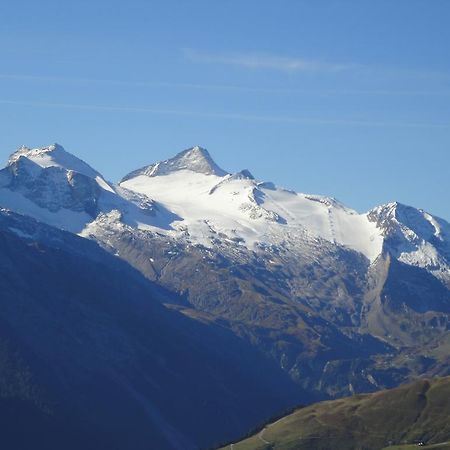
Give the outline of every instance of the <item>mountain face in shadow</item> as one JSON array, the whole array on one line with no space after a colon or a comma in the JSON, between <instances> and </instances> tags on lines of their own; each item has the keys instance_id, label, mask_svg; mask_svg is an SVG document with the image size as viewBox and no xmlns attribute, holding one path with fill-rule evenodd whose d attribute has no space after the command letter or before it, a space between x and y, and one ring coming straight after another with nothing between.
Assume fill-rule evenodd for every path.
<instances>
[{"instance_id":1,"label":"mountain face in shadow","mask_svg":"<svg viewBox=\"0 0 450 450\"><path fill-rule=\"evenodd\" d=\"M210 446L226 437L236 436L274 412L306 399L282 371L219 324L195 321L163 306L160 300L173 295L148 281L136 271L92 242L5 211L0 214L0 414L2 420L2 447L20 449L36 448L97 449L195 449Z\"/></svg>"}]
</instances>

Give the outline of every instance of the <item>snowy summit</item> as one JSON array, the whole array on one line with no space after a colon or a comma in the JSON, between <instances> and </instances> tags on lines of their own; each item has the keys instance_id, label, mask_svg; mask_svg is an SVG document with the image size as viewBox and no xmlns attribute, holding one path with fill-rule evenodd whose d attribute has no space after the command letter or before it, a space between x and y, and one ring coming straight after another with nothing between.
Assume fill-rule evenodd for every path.
<instances>
[{"instance_id":1,"label":"snowy summit","mask_svg":"<svg viewBox=\"0 0 450 450\"><path fill-rule=\"evenodd\" d=\"M167 175L180 170L187 170L206 175L226 176L224 175L228 174L215 163L206 149L198 146L194 146L181 152L174 157L170 159L147 166L132 172L124 177L122 181L141 175L151 177L159 175Z\"/></svg>"},{"instance_id":2,"label":"snowy summit","mask_svg":"<svg viewBox=\"0 0 450 450\"><path fill-rule=\"evenodd\" d=\"M92 178L95 178L101 175L93 169L85 162L71 154L65 151L61 145L56 143L49 146L40 148L33 148L33 149L23 146L16 151L9 157L7 166L10 166L17 162L20 158L24 158L35 163L42 168L54 167L58 167L77 172Z\"/></svg>"}]
</instances>

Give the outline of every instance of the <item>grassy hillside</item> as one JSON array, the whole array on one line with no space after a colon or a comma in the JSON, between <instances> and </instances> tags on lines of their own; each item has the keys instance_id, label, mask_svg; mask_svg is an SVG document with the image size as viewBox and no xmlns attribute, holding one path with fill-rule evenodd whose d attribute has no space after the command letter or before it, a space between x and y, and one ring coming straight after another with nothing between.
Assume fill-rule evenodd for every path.
<instances>
[{"instance_id":1,"label":"grassy hillside","mask_svg":"<svg viewBox=\"0 0 450 450\"><path fill-rule=\"evenodd\" d=\"M221 449L246 450L310 450L319 449L348 450L352 449L377 450L383 449L396 450L406 450L414 448L430 448L450 449L450 409L450 377L422 380L395 389L319 403L300 409L270 425L251 437L235 444L226 446ZM425 442L425 446L416 446L417 442Z\"/></svg>"},{"instance_id":2,"label":"grassy hillside","mask_svg":"<svg viewBox=\"0 0 450 450\"><path fill-rule=\"evenodd\" d=\"M443 443L435 444L420 446L417 445L419 444L403 445L385 447L383 450L416 450L419 448L425 450L439 449L442 450L450 450L450 442L447 442Z\"/></svg>"}]
</instances>

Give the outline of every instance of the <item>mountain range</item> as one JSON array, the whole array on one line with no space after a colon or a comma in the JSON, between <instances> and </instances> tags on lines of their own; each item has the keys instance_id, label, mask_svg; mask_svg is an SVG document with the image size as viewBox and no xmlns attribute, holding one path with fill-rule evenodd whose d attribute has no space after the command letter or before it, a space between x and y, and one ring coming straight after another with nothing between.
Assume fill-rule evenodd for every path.
<instances>
[{"instance_id":1,"label":"mountain range","mask_svg":"<svg viewBox=\"0 0 450 450\"><path fill-rule=\"evenodd\" d=\"M450 375L450 223L424 211L395 202L383 205L361 214L328 197L298 193L255 178L248 169L232 174L220 168L205 148L192 147L167 160L154 163L125 175L117 185L57 144L34 149L23 147L14 152L0 173L1 232L14 262L4 262L9 272L2 274L3 290L12 294L4 299L4 319L12 333L21 333L13 341L18 350L43 364L39 352L48 347L31 333L25 346L23 339L35 317L34 327L48 328L54 305L65 305L63 331L78 336L71 314L90 322L89 332L99 338L97 328L104 328L104 346L89 348L92 355L106 351L113 360L134 356L140 361L132 375L134 395L130 394L128 380L122 380L131 402L145 393L147 400L159 398L145 388L145 371L165 368L164 352L186 327L182 340L187 346L179 353L201 352L195 372L205 378L208 394L192 391L192 385L180 384L179 376L192 365L174 357L165 391L192 393L193 398L183 397L184 405L204 395L222 413L209 415L211 433L201 434L194 424L185 429L181 419L155 399L156 408L181 438L166 442L157 448L193 448L210 446L238 435L266 418L296 404L389 388L418 377ZM103 323L104 316L122 315L121 307L138 320L144 345L133 338L126 351L105 337L124 331L123 325ZM145 335L145 321L150 329L165 324L159 332L161 355L147 355L149 362L142 362L139 355L154 338ZM44 268L61 262L61 269L76 256L78 263L66 268L66 285ZM28 276L12 286L16 274L33 274L32 261L42 269L42 284L32 284ZM40 298L52 299L44 314L27 310L26 297L36 292L39 298L32 301L33 307L42 307ZM102 310L93 319L83 304L87 298L99 299ZM11 305L19 310L30 313L29 321L12 322ZM90 273L101 279L94 290L82 279ZM22 306L13 302L14 291L25 286ZM105 273L99 273L90 260L105 259ZM72 298L66 286L83 286L78 298ZM222 368L238 365L242 379ZM188 419L202 420L206 410L200 409ZM33 252L28 267L18 254ZM256 379L260 385L241 395L252 383ZM139 313L148 304L157 312ZM115 307L110 310L106 299L113 296ZM44 356L58 365L56 353ZM55 374L43 373L42 380L52 379ZM234 422L230 418L238 408L241 412ZM217 354L224 358L209 366ZM146 292L132 292L135 284ZM74 378L90 378L81 372ZM59 349L47 348L64 353L69 347ZM117 373L110 375L118 384Z\"/></svg>"}]
</instances>

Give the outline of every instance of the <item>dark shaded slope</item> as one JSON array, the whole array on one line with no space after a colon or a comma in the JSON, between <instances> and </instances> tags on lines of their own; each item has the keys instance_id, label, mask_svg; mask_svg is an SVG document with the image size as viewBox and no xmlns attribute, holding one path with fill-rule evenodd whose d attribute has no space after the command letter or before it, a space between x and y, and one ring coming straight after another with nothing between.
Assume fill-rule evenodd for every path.
<instances>
[{"instance_id":1,"label":"dark shaded slope","mask_svg":"<svg viewBox=\"0 0 450 450\"><path fill-rule=\"evenodd\" d=\"M223 327L191 320L174 311L168 310L154 299L161 292L127 264L102 250L94 243L3 211L0 215L0 407L2 446L18 450L31 448L100 449L188 449L208 446L240 434L274 413L300 401L298 390L281 371Z\"/></svg>"},{"instance_id":2,"label":"dark shaded slope","mask_svg":"<svg viewBox=\"0 0 450 450\"><path fill-rule=\"evenodd\" d=\"M383 289L382 294L392 310L397 311L405 305L417 313L424 313L428 311L440 312L448 314L450 310L450 292L443 283L423 268L407 265L391 257L388 276Z\"/></svg>"}]
</instances>

